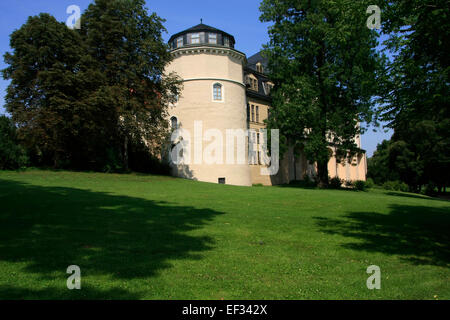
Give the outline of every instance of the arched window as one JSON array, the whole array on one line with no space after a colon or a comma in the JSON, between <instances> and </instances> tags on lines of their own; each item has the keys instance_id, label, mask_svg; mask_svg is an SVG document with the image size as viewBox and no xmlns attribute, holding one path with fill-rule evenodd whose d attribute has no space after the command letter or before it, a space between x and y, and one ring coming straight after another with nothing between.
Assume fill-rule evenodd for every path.
<instances>
[{"instance_id":1,"label":"arched window","mask_svg":"<svg viewBox=\"0 0 450 320\"><path fill-rule=\"evenodd\" d=\"M213 86L213 100L216 101L222 101L223 99L223 94L222 85L218 83L215 83Z\"/></svg>"},{"instance_id":2,"label":"arched window","mask_svg":"<svg viewBox=\"0 0 450 320\"><path fill-rule=\"evenodd\" d=\"M171 122L171 128L173 129L177 129L178 127L178 122L176 117L174 115L173 118L172 116L170 120Z\"/></svg>"}]
</instances>

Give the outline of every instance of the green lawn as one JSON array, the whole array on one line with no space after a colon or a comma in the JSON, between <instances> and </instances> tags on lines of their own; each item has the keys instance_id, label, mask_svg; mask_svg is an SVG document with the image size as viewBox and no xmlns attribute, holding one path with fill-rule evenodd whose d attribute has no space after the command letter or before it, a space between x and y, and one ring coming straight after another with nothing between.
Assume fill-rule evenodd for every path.
<instances>
[{"instance_id":1,"label":"green lawn","mask_svg":"<svg viewBox=\"0 0 450 320\"><path fill-rule=\"evenodd\" d=\"M285 187L239 187L211 184L159 176L61 172L31 170L23 172L0 172L0 299L97 299L382 299L450 299L450 202L410 194L373 190L369 192L306 189ZM68 290L66 285L68 265L80 265L82 276L82 290ZM368 265L378 265L381 269L381 290L368 290L366 285Z\"/></svg>"}]
</instances>

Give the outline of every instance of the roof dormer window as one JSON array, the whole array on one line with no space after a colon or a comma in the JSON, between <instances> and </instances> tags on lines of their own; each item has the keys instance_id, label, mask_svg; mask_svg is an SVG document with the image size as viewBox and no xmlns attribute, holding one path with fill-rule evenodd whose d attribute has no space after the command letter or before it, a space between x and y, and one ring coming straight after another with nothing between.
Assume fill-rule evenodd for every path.
<instances>
[{"instance_id":1,"label":"roof dormer window","mask_svg":"<svg viewBox=\"0 0 450 320\"><path fill-rule=\"evenodd\" d=\"M264 72L264 69L261 63L259 61L256 65L256 68L257 72L262 73Z\"/></svg>"},{"instance_id":2,"label":"roof dormer window","mask_svg":"<svg viewBox=\"0 0 450 320\"><path fill-rule=\"evenodd\" d=\"M273 90L274 85L272 83L268 82L264 82L263 84L264 90L266 95L270 95L272 88Z\"/></svg>"},{"instance_id":3,"label":"roof dormer window","mask_svg":"<svg viewBox=\"0 0 450 320\"><path fill-rule=\"evenodd\" d=\"M182 37L178 37L177 40L177 48L178 48L182 47L184 43L183 41L183 37L181 36Z\"/></svg>"},{"instance_id":4,"label":"roof dormer window","mask_svg":"<svg viewBox=\"0 0 450 320\"><path fill-rule=\"evenodd\" d=\"M217 44L217 34L211 33L209 33L208 40L209 38L209 43L212 44Z\"/></svg>"},{"instance_id":5,"label":"roof dormer window","mask_svg":"<svg viewBox=\"0 0 450 320\"><path fill-rule=\"evenodd\" d=\"M258 82L257 78L253 75L247 75L246 78L246 83L249 85L250 89L255 90L253 91L258 91Z\"/></svg>"},{"instance_id":6,"label":"roof dormer window","mask_svg":"<svg viewBox=\"0 0 450 320\"><path fill-rule=\"evenodd\" d=\"M200 34L198 33L194 33L192 34L191 35L191 44L199 44L200 42Z\"/></svg>"}]
</instances>

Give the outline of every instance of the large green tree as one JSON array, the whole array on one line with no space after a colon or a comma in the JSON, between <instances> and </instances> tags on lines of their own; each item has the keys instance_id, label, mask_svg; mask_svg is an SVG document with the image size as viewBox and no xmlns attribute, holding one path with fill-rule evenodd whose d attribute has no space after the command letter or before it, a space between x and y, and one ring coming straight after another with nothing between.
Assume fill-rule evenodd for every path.
<instances>
[{"instance_id":1,"label":"large green tree","mask_svg":"<svg viewBox=\"0 0 450 320\"><path fill-rule=\"evenodd\" d=\"M102 99L105 110L115 116L115 121L109 124L115 128L115 134L121 154L124 168L128 170L128 152L130 144L140 144L145 143L151 152L156 153L160 152L162 144L167 133L168 124L166 120L168 103L173 101L180 88L180 81L174 74L164 75L164 69L171 60L168 45L162 40L162 34L165 30L162 24L164 20L159 17L154 13L149 15L146 9L144 0L98 0L91 4L81 17L81 33L88 48L88 53L95 62L95 68L103 73L106 77L106 81L99 87L98 94ZM92 96L93 100L99 96Z\"/></svg>"},{"instance_id":2,"label":"large green tree","mask_svg":"<svg viewBox=\"0 0 450 320\"><path fill-rule=\"evenodd\" d=\"M317 163L319 183L323 186L328 185L328 162L331 155L330 147L335 147L338 156L345 157L359 151L355 142L356 136L361 133L361 128L358 124L360 120L370 121L374 104L374 96L377 92L377 73L382 64L382 60L375 50L377 43L377 33L367 27L367 17L366 11L372 1L334 0L263 0L260 8L262 12L261 21L273 23L269 29L270 41L266 47L264 53L269 62L270 77L275 83L269 127L280 129L281 140L285 146L292 145L303 150L308 160Z\"/></svg>"},{"instance_id":3,"label":"large green tree","mask_svg":"<svg viewBox=\"0 0 450 320\"><path fill-rule=\"evenodd\" d=\"M408 153L411 161L402 168L414 167L414 170L402 170L402 180L408 183L412 189L418 190L421 184L434 184L442 188L450 182L450 107L449 98L450 48L448 44L450 29L448 18L450 14L449 0L412 0L410 1L384 1L383 14L383 31L388 37L386 47L392 54L386 73L380 111L381 119L388 122L388 126L394 129L393 144L397 146L397 152L391 153L392 160L402 162L402 154Z\"/></svg>"},{"instance_id":4,"label":"large green tree","mask_svg":"<svg viewBox=\"0 0 450 320\"><path fill-rule=\"evenodd\" d=\"M393 181L399 179L397 175L393 175L389 167L389 154L390 140L384 140L379 144L378 143L377 148L372 157L367 159L367 168L368 166L367 177L372 178L376 185L381 185L389 180Z\"/></svg>"},{"instance_id":5,"label":"large green tree","mask_svg":"<svg viewBox=\"0 0 450 320\"><path fill-rule=\"evenodd\" d=\"M6 108L19 128L19 137L44 165L63 166L94 169L117 168L128 169L128 148L135 150L137 145L149 152L158 152L168 128L166 119L168 104L178 93L180 85L176 75L163 75L164 69L170 59L168 48L162 38L163 20L154 14L148 14L141 0L98 0L91 4L82 16L81 30L71 30L48 14L32 17L18 30L11 35L12 52L5 55L5 61L8 66L3 72L4 78L11 80L6 98Z\"/></svg>"},{"instance_id":6,"label":"large green tree","mask_svg":"<svg viewBox=\"0 0 450 320\"><path fill-rule=\"evenodd\" d=\"M12 80L7 89L5 109L12 115L12 119L19 126L19 138L35 153L44 155L43 162L52 162L56 167L64 155L71 136L70 132L73 128L69 124L73 118L73 104L80 96L77 91L76 70L81 56L80 37L74 32L48 14L42 14L31 18L19 29L13 32L10 39L10 45L14 52L5 54L5 61L8 67L2 71L4 78Z\"/></svg>"}]
</instances>

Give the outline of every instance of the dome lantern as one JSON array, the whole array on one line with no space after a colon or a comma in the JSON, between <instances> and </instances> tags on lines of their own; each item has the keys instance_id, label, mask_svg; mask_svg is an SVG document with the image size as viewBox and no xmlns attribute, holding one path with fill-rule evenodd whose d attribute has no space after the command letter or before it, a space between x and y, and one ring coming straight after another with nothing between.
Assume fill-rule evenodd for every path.
<instances>
[{"instance_id":1,"label":"dome lantern","mask_svg":"<svg viewBox=\"0 0 450 320\"><path fill-rule=\"evenodd\" d=\"M178 33L172 36L169 40L170 49L174 50L183 47L208 46L213 46L233 48L235 44L235 40L233 36L225 32L207 25L200 23L200 24L188 29Z\"/></svg>"}]
</instances>

